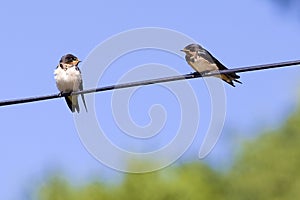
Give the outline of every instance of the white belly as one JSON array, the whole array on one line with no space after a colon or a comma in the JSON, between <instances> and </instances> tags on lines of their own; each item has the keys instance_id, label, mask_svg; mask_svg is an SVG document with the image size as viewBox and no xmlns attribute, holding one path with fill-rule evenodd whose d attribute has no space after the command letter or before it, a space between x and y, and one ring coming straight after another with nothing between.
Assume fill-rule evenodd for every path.
<instances>
[{"instance_id":1,"label":"white belly","mask_svg":"<svg viewBox=\"0 0 300 200\"><path fill-rule=\"evenodd\" d=\"M218 67L215 65L217 64L211 63L201 57L197 58L199 59L195 59L195 62L191 63L193 62L188 63L194 68L192 69L197 70L195 71L200 72L207 71L218 70Z\"/></svg>"},{"instance_id":2,"label":"white belly","mask_svg":"<svg viewBox=\"0 0 300 200\"><path fill-rule=\"evenodd\" d=\"M54 72L57 88L62 92L68 92L79 91L79 89L82 79L80 72L73 67L66 69L68 70L61 69L63 68L58 67Z\"/></svg>"}]
</instances>

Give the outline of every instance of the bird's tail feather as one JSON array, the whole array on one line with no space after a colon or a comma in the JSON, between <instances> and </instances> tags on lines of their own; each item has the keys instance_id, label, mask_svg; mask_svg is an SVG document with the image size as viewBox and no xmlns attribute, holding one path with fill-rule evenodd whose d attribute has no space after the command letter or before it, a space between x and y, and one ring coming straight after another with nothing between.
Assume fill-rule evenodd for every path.
<instances>
[{"instance_id":1,"label":"bird's tail feather","mask_svg":"<svg viewBox=\"0 0 300 200\"><path fill-rule=\"evenodd\" d=\"M66 96L65 99L67 103L68 106L72 112L73 112L77 111L79 114L80 110L78 102L78 96L72 95L74 96Z\"/></svg>"},{"instance_id":2,"label":"bird's tail feather","mask_svg":"<svg viewBox=\"0 0 300 200\"><path fill-rule=\"evenodd\" d=\"M240 77L235 74L234 75L236 76L232 76L229 74L222 74L221 77L222 80L234 87L235 87L234 83L233 81L237 82L241 84L243 83L241 82L240 81L236 79L236 77Z\"/></svg>"},{"instance_id":3,"label":"bird's tail feather","mask_svg":"<svg viewBox=\"0 0 300 200\"><path fill-rule=\"evenodd\" d=\"M82 99L86 112L88 112L87 106L85 100L84 94L81 94Z\"/></svg>"},{"instance_id":4,"label":"bird's tail feather","mask_svg":"<svg viewBox=\"0 0 300 200\"><path fill-rule=\"evenodd\" d=\"M236 79L232 80L236 82L237 82L241 84L242 84L242 82Z\"/></svg>"}]
</instances>

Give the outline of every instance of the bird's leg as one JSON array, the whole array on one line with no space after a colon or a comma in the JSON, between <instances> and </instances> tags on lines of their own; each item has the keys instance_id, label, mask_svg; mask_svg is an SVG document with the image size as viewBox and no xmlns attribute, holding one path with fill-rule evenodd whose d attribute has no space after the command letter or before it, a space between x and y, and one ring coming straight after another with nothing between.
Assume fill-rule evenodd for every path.
<instances>
[{"instance_id":1,"label":"bird's leg","mask_svg":"<svg viewBox=\"0 0 300 200\"><path fill-rule=\"evenodd\" d=\"M191 72L190 75L192 75L196 76L200 74L199 72L195 71L196 72Z\"/></svg>"},{"instance_id":2,"label":"bird's leg","mask_svg":"<svg viewBox=\"0 0 300 200\"><path fill-rule=\"evenodd\" d=\"M63 91L59 93L58 96L60 97L64 96L68 96L71 95L72 92L63 92Z\"/></svg>"},{"instance_id":3,"label":"bird's leg","mask_svg":"<svg viewBox=\"0 0 300 200\"><path fill-rule=\"evenodd\" d=\"M200 76L204 76L209 73L213 71L209 70L206 70L204 72L203 70L200 74L202 75Z\"/></svg>"},{"instance_id":4,"label":"bird's leg","mask_svg":"<svg viewBox=\"0 0 300 200\"><path fill-rule=\"evenodd\" d=\"M62 91L57 95L60 97L64 96L63 95L63 92Z\"/></svg>"}]
</instances>

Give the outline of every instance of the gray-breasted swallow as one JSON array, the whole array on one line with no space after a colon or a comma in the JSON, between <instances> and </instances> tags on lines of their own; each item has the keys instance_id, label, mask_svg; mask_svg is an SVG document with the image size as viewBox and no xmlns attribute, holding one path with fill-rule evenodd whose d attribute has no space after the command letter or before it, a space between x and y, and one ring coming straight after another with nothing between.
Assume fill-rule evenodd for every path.
<instances>
[{"instance_id":1,"label":"gray-breasted swallow","mask_svg":"<svg viewBox=\"0 0 300 200\"><path fill-rule=\"evenodd\" d=\"M67 54L63 56L62 56L57 67L56 68L54 72L57 87L61 93L67 93L76 92L82 90L83 90L83 83L80 69L79 69L78 65L80 61L77 57L71 54ZM74 95L72 96L65 96L65 99L69 108L73 112L77 111L79 114L80 110L78 102L78 95ZM87 113L87 108L84 96L85 95L81 94L82 100L85 107Z\"/></svg>"},{"instance_id":2,"label":"gray-breasted swallow","mask_svg":"<svg viewBox=\"0 0 300 200\"><path fill-rule=\"evenodd\" d=\"M198 44L191 44L187 46L181 51L182 51L186 53L186 54L185 58L188 64L195 70L200 73L202 72L213 71L222 70L226 70L227 68L205 49ZM241 77L235 73L230 73L228 74L222 74L215 76L219 78L220 78L226 82L234 87L235 87L233 81L240 83L241 83L238 79Z\"/></svg>"}]
</instances>

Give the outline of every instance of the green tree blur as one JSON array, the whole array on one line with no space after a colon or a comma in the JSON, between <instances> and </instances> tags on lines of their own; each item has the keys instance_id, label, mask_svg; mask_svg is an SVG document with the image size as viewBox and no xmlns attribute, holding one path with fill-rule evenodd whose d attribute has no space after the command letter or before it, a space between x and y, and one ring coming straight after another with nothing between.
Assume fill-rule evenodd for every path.
<instances>
[{"instance_id":1,"label":"green tree blur","mask_svg":"<svg viewBox=\"0 0 300 200\"><path fill-rule=\"evenodd\" d=\"M158 172L143 174L127 174L122 182L116 185L109 185L97 182L93 182L86 185L77 187L59 177L54 177L49 180L47 184L40 188L38 194L38 199L43 200L89 200L104 199L108 200L123 199L163 200L190 199L216 199L245 200L250 199L263 200L272 199L281 200L294 199L300 196L300 153L300 113L299 108L287 121L282 127L275 131L261 134L255 140L247 142L240 151L232 168L225 172L221 172L215 171L208 166L198 161L194 163L183 164L177 167L170 167Z\"/></svg>"}]
</instances>

